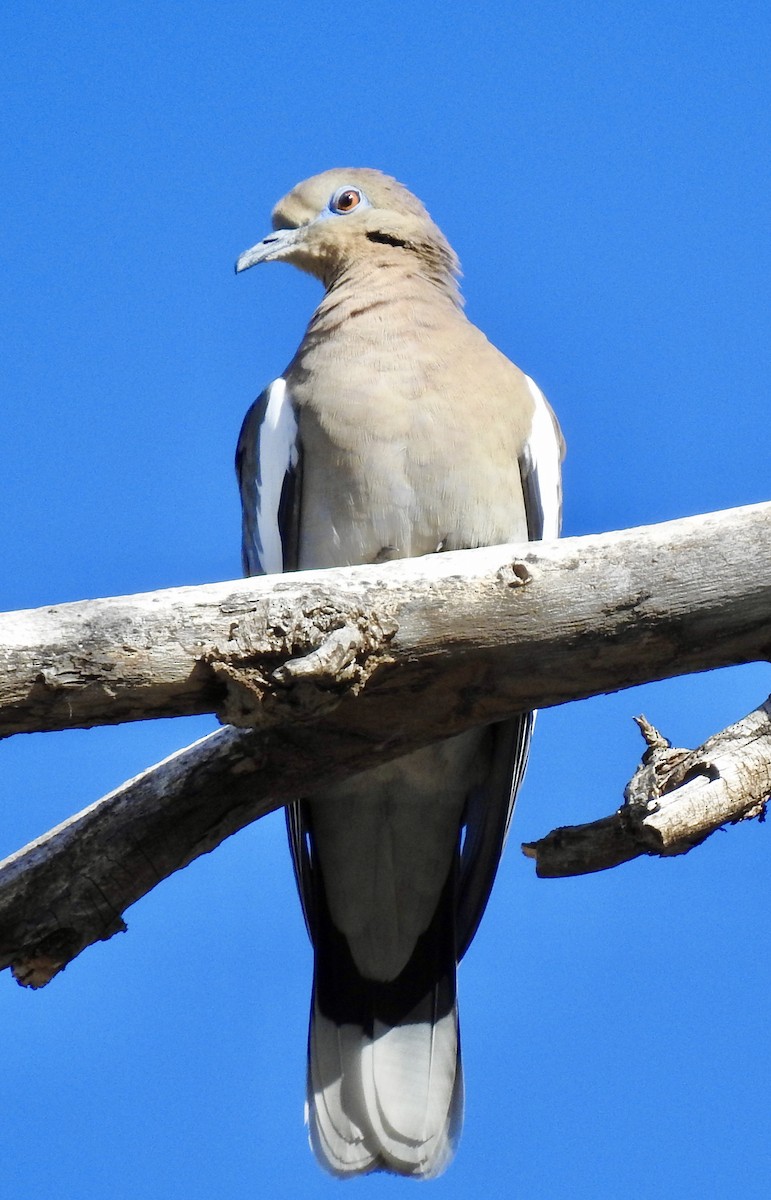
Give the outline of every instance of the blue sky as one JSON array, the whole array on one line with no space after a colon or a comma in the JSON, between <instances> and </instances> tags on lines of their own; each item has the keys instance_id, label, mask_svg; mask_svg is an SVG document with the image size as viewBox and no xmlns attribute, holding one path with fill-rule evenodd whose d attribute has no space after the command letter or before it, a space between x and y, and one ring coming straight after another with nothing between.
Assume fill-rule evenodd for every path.
<instances>
[{"instance_id":1,"label":"blue sky","mask_svg":"<svg viewBox=\"0 0 771 1200\"><path fill-rule=\"evenodd\" d=\"M286 365L319 294L316 283L283 266L233 276L234 257L268 232L270 207L297 180L333 165L374 165L395 174L421 196L462 257L469 316L547 392L567 433L565 533L578 535L768 499L770 17L764 3L402 4L260 6L246 3L8 4L0 15L2 70L3 439L0 445L0 608L9 609L235 577L239 572L239 521L231 458L242 415L254 395ZM517 846L557 824L587 820L615 808L642 747L630 717L641 710L679 744L695 744L757 705L769 691L769 669L755 666L655 685L543 713L508 852L484 924L460 974L468 1119L457 1160L431 1195L654 1200L700 1196L767 1197L771 1171L762 1122L771 1088L767 1017L771 976L765 927L769 904L768 829L756 824L721 834L684 860L639 862L586 880L538 881ZM341 1188L315 1168L301 1124L310 959L278 816L262 821L167 882L128 912L129 933L90 950L48 988L32 994L1 977L0 1137L7 1194L56 1194L58 1200L154 1200L158 1196L330 1197ZM214 724L203 718L16 738L2 744L0 852L7 853ZM350 1185L361 1197L401 1194L411 1183L378 1176Z\"/></svg>"}]
</instances>

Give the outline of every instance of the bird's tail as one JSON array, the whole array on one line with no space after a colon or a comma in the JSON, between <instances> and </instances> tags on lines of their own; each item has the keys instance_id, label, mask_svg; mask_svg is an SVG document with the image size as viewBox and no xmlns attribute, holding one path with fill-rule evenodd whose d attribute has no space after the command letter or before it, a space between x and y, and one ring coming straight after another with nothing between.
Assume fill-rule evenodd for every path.
<instances>
[{"instance_id":1,"label":"bird's tail","mask_svg":"<svg viewBox=\"0 0 771 1200\"><path fill-rule=\"evenodd\" d=\"M449 1006L441 983L396 1024L374 1018L368 1028L353 1022L340 1022L324 1014L315 988L309 1030L308 1117L311 1144L320 1165L339 1178L381 1169L408 1176L428 1178L441 1174L453 1156L463 1119L463 1088L457 1007L454 996Z\"/></svg>"},{"instance_id":2,"label":"bird's tail","mask_svg":"<svg viewBox=\"0 0 771 1200\"><path fill-rule=\"evenodd\" d=\"M452 1159L462 1126L464 1099L457 1003L453 891L450 880L429 928L421 935L407 964L394 980L365 979L357 969L345 939L329 923L317 941L308 1053L308 1120L311 1145L322 1167L340 1178L380 1170L426 1179L440 1174Z\"/></svg>"}]
</instances>

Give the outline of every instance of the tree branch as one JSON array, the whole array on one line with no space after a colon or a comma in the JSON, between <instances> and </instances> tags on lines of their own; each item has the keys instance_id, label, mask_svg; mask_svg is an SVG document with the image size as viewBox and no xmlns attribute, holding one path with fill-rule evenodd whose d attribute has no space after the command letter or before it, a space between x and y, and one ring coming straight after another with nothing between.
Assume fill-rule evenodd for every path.
<instances>
[{"instance_id":1,"label":"tree branch","mask_svg":"<svg viewBox=\"0 0 771 1200\"><path fill-rule=\"evenodd\" d=\"M309 726L287 726L264 732L226 727L190 745L141 773L0 863L0 970L10 966L19 983L40 988L88 946L125 930L122 913L163 880L256 819L307 793L310 779L317 789L338 781L373 763L418 746L419 738L389 746L329 733L322 755Z\"/></svg>"},{"instance_id":2,"label":"tree branch","mask_svg":"<svg viewBox=\"0 0 771 1200\"><path fill-rule=\"evenodd\" d=\"M771 503L647 527L556 542L464 551L378 565L255 579L50 607L0 616L0 735L214 711L227 723L262 727L322 717L334 727L367 734L395 726L397 739L418 720L425 742L518 711L550 705L659 678L767 657L771 648Z\"/></svg>"},{"instance_id":3,"label":"tree branch","mask_svg":"<svg viewBox=\"0 0 771 1200\"><path fill-rule=\"evenodd\" d=\"M0 969L11 965L18 981L32 987L42 986L88 945L125 930L121 913L162 879L218 845L229 834L277 806L256 794L253 782L259 763L256 755L258 735L226 727L158 763L0 863Z\"/></svg>"},{"instance_id":4,"label":"tree branch","mask_svg":"<svg viewBox=\"0 0 771 1200\"><path fill-rule=\"evenodd\" d=\"M122 911L166 876L266 811L351 774L456 732L512 714L660 678L766 657L771 646L771 504L616 533L520 547L499 547L339 571L316 572L67 605L0 617L0 732L48 729L214 710L221 718L254 730L221 730L145 773L0 864L0 966L12 964L19 980L38 987L84 948L122 928Z\"/></svg>"},{"instance_id":5,"label":"tree branch","mask_svg":"<svg viewBox=\"0 0 771 1200\"><path fill-rule=\"evenodd\" d=\"M545 878L565 877L605 870L642 855L674 856L686 853L723 826L754 818L763 820L771 791L771 697L742 720L710 738L696 750L675 748L643 717L636 718L648 746L639 767L625 790L625 804L613 815L584 825L558 828L537 841L521 846L526 856L535 860L537 876Z\"/></svg>"}]
</instances>

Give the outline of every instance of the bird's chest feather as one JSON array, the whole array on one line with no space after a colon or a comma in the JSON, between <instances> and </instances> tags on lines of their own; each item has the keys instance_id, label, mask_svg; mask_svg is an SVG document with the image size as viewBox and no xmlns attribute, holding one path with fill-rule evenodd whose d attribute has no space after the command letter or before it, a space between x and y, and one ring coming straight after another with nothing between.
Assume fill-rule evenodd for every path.
<instances>
[{"instance_id":1,"label":"bird's chest feather","mask_svg":"<svg viewBox=\"0 0 771 1200\"><path fill-rule=\"evenodd\" d=\"M297 414L303 454L303 505L299 562L304 567L335 565L425 554L441 549L503 541L516 535L522 504L516 449L505 422L505 379L494 393L475 387L456 366L457 349L465 334L465 320L448 333L421 320L419 307L401 321L387 320L388 312L368 328L350 317L332 339L308 335L287 377ZM497 418L503 418L504 429L490 430ZM479 459L489 460L484 473L479 471ZM486 342L478 349L493 351Z\"/></svg>"}]
</instances>

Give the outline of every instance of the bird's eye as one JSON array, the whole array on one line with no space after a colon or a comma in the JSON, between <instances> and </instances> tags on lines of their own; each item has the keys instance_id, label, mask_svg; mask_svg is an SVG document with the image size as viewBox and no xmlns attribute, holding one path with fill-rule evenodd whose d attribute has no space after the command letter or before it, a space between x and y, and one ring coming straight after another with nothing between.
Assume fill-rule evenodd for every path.
<instances>
[{"instance_id":1,"label":"bird's eye","mask_svg":"<svg viewBox=\"0 0 771 1200\"><path fill-rule=\"evenodd\" d=\"M337 190L330 199L329 207L332 212L338 214L343 215L351 212L361 205L364 198L362 194L358 189L351 187L344 187Z\"/></svg>"}]
</instances>

